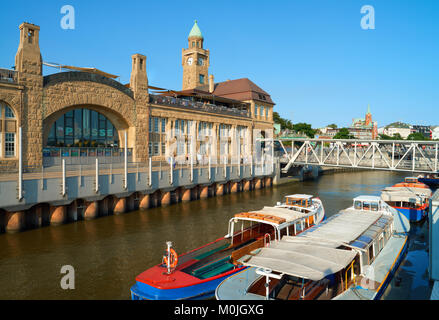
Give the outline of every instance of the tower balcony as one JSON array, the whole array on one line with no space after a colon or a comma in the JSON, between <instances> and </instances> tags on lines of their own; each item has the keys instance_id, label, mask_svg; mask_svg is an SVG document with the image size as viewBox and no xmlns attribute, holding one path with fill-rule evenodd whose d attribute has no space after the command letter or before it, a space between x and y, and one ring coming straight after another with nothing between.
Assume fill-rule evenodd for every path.
<instances>
[{"instance_id":1,"label":"tower balcony","mask_svg":"<svg viewBox=\"0 0 439 320\"><path fill-rule=\"evenodd\" d=\"M234 116L250 118L248 110L242 110L237 108L224 106L205 102L195 101L173 97L157 95L150 94L150 103L159 105L163 105L172 107L176 107L184 109L201 111L203 112Z\"/></svg>"},{"instance_id":2,"label":"tower balcony","mask_svg":"<svg viewBox=\"0 0 439 320\"><path fill-rule=\"evenodd\" d=\"M17 83L17 71L13 70L5 69L0 68L0 82L13 83Z\"/></svg>"}]
</instances>

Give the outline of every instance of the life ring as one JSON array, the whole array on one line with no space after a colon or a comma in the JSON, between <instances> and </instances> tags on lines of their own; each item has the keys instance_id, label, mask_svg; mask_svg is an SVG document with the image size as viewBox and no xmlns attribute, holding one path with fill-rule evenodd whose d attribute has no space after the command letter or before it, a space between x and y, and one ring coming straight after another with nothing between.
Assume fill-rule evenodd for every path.
<instances>
[{"instance_id":1,"label":"life ring","mask_svg":"<svg viewBox=\"0 0 439 320\"><path fill-rule=\"evenodd\" d=\"M169 254L170 258L170 262L169 266L172 268L174 268L177 266L178 260L178 256L176 252L173 248L170 248ZM164 257L163 256L164 263L167 267L168 263L168 251L166 251Z\"/></svg>"}]
</instances>

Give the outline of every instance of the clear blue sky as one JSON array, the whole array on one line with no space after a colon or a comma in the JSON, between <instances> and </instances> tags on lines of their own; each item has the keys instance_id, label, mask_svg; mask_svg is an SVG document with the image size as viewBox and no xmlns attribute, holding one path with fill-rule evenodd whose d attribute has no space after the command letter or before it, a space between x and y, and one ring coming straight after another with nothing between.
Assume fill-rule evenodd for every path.
<instances>
[{"instance_id":1,"label":"clear blue sky","mask_svg":"<svg viewBox=\"0 0 439 320\"><path fill-rule=\"evenodd\" d=\"M129 82L132 53L141 53L147 56L147 70L150 84L175 89L181 89L182 80L181 49L187 47L187 36L196 18L205 39L205 47L211 51L210 73L215 75L215 82L247 77L268 92L276 103L275 111L295 122L309 122L316 128L332 123L348 126L353 118L363 117L370 102L373 118L382 126L398 120L414 124L439 124L439 67L439 0L315 0L261 1L257 0L177 1L120 0L114 1L70 0L22 1L0 1L0 67L9 68L13 65L19 39L18 25L24 21L40 25L40 46L44 61L86 67L94 67L120 76L122 84ZM68 4L75 8L75 30L64 30L60 27L61 7ZM372 5L375 9L375 30L364 30L359 26L363 14L359 11L363 5ZM54 71L44 68L45 74Z\"/></svg>"}]
</instances>

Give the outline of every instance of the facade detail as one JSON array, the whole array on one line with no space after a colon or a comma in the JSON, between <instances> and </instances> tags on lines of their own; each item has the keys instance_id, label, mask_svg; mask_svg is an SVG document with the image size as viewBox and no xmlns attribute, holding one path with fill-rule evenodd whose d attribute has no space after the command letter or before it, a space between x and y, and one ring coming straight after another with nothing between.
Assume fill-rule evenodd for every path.
<instances>
[{"instance_id":1,"label":"facade detail","mask_svg":"<svg viewBox=\"0 0 439 320\"><path fill-rule=\"evenodd\" d=\"M272 115L274 103L268 93L246 78L215 83L213 76L209 74L210 52L204 48L204 38L196 21L188 35L188 48L182 50L183 78L183 91L163 90L149 86L146 68L146 56L137 53L131 57L132 65L130 82L124 85L115 80L116 76L95 69L74 67L69 67L67 71L43 76L42 71L43 61L39 45L40 27L29 23L20 24L20 41L15 60L15 70L0 69L0 164L5 168L18 168L18 148L22 148L24 167L40 167L54 162L45 160L50 157L110 155L120 154L125 147L129 150L131 162L147 163L150 156L154 161L174 158L178 162L206 163L210 157L212 163L248 163L255 152L253 144L255 138L271 137L273 125ZM22 138L17 137L19 127L22 131Z\"/></svg>"}]
</instances>

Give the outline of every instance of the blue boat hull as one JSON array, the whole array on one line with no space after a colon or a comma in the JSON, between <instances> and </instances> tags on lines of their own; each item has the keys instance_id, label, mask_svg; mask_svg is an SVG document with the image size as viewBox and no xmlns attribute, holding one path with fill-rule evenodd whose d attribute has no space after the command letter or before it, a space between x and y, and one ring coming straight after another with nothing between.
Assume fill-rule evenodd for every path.
<instances>
[{"instance_id":1,"label":"blue boat hull","mask_svg":"<svg viewBox=\"0 0 439 320\"><path fill-rule=\"evenodd\" d=\"M427 185L430 187L437 188L439 187L439 177L438 179L432 178L418 178L418 181Z\"/></svg>"},{"instance_id":2,"label":"blue boat hull","mask_svg":"<svg viewBox=\"0 0 439 320\"><path fill-rule=\"evenodd\" d=\"M403 208L394 208L397 210L401 213L411 222L419 222L424 219L427 215L428 211L423 209Z\"/></svg>"},{"instance_id":3,"label":"blue boat hull","mask_svg":"<svg viewBox=\"0 0 439 320\"><path fill-rule=\"evenodd\" d=\"M189 286L173 289L160 289L138 281L131 288L131 296L132 300L191 300L208 299L214 297L216 288L223 280L239 271L244 270L241 268L230 274L208 281Z\"/></svg>"}]
</instances>

